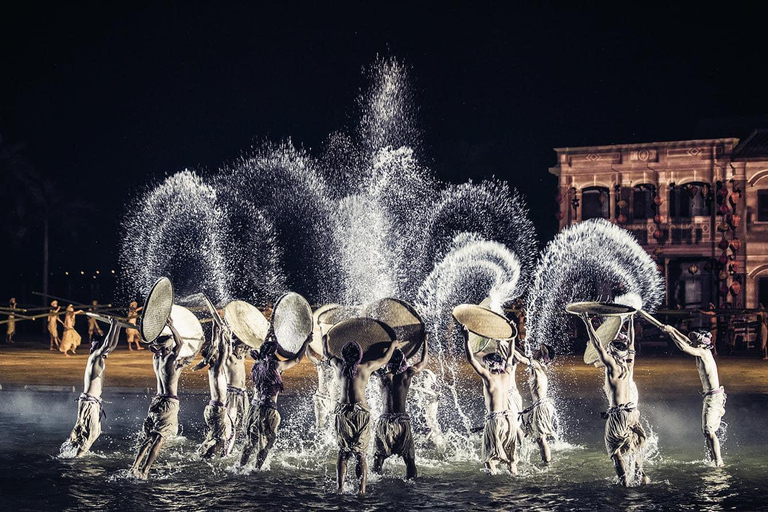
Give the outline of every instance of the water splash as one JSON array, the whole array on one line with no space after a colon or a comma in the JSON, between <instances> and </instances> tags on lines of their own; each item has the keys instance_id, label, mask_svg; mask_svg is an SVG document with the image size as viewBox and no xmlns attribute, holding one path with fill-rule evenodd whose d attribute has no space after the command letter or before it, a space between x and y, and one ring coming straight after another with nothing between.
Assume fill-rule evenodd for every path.
<instances>
[{"instance_id":1,"label":"water splash","mask_svg":"<svg viewBox=\"0 0 768 512\"><path fill-rule=\"evenodd\" d=\"M121 267L127 271L128 281L135 292L146 294L154 282L161 276L168 276L173 283L176 295L182 296L203 292L214 300L221 301L230 296L227 289L228 273L224 255L226 237L224 219L228 218L226 209L217 199L217 191L192 171L185 170L171 176L144 195L135 214L126 216L123 221L124 235L121 252Z\"/></svg>"},{"instance_id":2,"label":"water splash","mask_svg":"<svg viewBox=\"0 0 768 512\"><path fill-rule=\"evenodd\" d=\"M640 297L643 309L652 313L660 303L663 295L663 280L653 260L627 231L603 219L592 219L569 227L560 232L546 247L536 270L527 303L528 319L527 329L529 342L543 342L551 344L565 352L569 347L569 326L572 319L565 311L565 307L569 302L584 301L611 301L622 295L635 294Z\"/></svg>"}]
</instances>

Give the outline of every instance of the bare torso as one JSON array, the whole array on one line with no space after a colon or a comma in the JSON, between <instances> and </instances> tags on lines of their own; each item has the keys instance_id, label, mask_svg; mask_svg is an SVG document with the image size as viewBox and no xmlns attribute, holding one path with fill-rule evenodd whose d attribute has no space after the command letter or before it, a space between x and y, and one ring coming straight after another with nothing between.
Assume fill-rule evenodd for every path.
<instances>
[{"instance_id":1,"label":"bare torso","mask_svg":"<svg viewBox=\"0 0 768 512\"><path fill-rule=\"evenodd\" d=\"M605 376L604 389L609 402L609 407L614 407L620 405L629 403L630 399L630 374L628 370L623 372L619 367L608 364L605 368Z\"/></svg>"},{"instance_id":2,"label":"bare torso","mask_svg":"<svg viewBox=\"0 0 768 512\"><path fill-rule=\"evenodd\" d=\"M177 358L175 353L171 349L162 351L164 353L155 353L153 357L153 366L156 374L158 394L165 395L176 396L178 391L178 383L182 368L177 366Z\"/></svg>"},{"instance_id":3,"label":"bare torso","mask_svg":"<svg viewBox=\"0 0 768 512\"><path fill-rule=\"evenodd\" d=\"M84 377L84 393L94 397L100 397L102 393L103 383L103 376L105 368L105 356L99 352L95 352L89 356Z\"/></svg>"},{"instance_id":4,"label":"bare torso","mask_svg":"<svg viewBox=\"0 0 768 512\"><path fill-rule=\"evenodd\" d=\"M364 365L358 365L356 377L350 378L342 372L343 365L340 361L334 360L333 364L340 387L341 394L340 399L340 403L359 403L364 406L368 407L365 394L365 390L371 374L372 370Z\"/></svg>"},{"instance_id":5,"label":"bare torso","mask_svg":"<svg viewBox=\"0 0 768 512\"><path fill-rule=\"evenodd\" d=\"M703 389L705 393L719 388L720 386L717 368L714 358L710 350L701 350L701 355L696 357L696 364Z\"/></svg>"},{"instance_id":6,"label":"bare torso","mask_svg":"<svg viewBox=\"0 0 768 512\"><path fill-rule=\"evenodd\" d=\"M224 371L227 383L231 386L241 389L245 389L246 383L246 379L245 360L244 355L239 356L233 353L228 357L224 367Z\"/></svg>"},{"instance_id":7,"label":"bare torso","mask_svg":"<svg viewBox=\"0 0 768 512\"><path fill-rule=\"evenodd\" d=\"M508 370L498 374L488 372L488 376L482 376L484 385L483 388L486 411L490 413L503 411L509 409L509 393L511 389L516 389L516 386L512 387L513 386L510 381L514 380Z\"/></svg>"},{"instance_id":8,"label":"bare torso","mask_svg":"<svg viewBox=\"0 0 768 512\"><path fill-rule=\"evenodd\" d=\"M535 402L547 397L548 389L548 377L542 365L537 360L532 360L529 366L529 371L530 373L528 381L532 400Z\"/></svg>"},{"instance_id":9,"label":"bare torso","mask_svg":"<svg viewBox=\"0 0 768 512\"><path fill-rule=\"evenodd\" d=\"M379 374L379 379L382 391L385 399L383 413L406 413L406 401L413 376L415 372L411 367L399 374L395 375L389 372Z\"/></svg>"}]
</instances>

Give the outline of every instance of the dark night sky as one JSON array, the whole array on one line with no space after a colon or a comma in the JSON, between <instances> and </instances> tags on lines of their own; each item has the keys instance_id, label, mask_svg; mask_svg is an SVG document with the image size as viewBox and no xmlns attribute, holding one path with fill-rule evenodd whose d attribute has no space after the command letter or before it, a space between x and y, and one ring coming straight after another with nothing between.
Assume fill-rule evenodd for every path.
<instances>
[{"instance_id":1,"label":"dark night sky","mask_svg":"<svg viewBox=\"0 0 768 512\"><path fill-rule=\"evenodd\" d=\"M512 2L405 4L355 2L345 9L293 4L286 7L191 7L167 2L120 8L102 3L50 7L39 2L1 8L0 30L3 52L3 77L0 81L0 130L6 141L27 143L23 154L43 173L63 179L72 195L90 200L97 211L89 238L57 246L52 256L52 271L76 266L91 270L116 265L117 227L127 199L149 181L186 168L210 171L237 157L254 142L289 138L307 148L319 149L328 133L353 123L355 96L367 84L360 71L379 55L395 57L411 66L428 162L438 177L457 182L497 175L528 195L542 243L554 236L554 179L546 170L555 163L553 147L717 137L744 136L768 113L762 80L766 51L760 15L736 6L672 8L572 9L550 6L511 9ZM37 272L39 256L4 251L5 267L12 269L0 284L2 288L15 286L14 271Z\"/></svg>"}]
</instances>

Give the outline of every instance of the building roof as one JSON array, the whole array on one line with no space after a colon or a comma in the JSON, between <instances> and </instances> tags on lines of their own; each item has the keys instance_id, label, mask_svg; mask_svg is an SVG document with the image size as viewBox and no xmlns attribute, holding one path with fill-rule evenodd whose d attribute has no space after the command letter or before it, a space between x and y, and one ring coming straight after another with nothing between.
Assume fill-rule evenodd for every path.
<instances>
[{"instance_id":1,"label":"building roof","mask_svg":"<svg viewBox=\"0 0 768 512\"><path fill-rule=\"evenodd\" d=\"M768 128L764 128L755 130L735 148L732 156L732 160L768 159Z\"/></svg>"}]
</instances>

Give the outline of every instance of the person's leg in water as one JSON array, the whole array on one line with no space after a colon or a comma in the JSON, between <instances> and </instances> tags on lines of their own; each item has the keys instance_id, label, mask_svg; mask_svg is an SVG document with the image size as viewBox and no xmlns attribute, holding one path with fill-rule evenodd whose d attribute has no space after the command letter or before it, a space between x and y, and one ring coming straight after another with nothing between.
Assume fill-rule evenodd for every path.
<instances>
[{"instance_id":1,"label":"person's leg in water","mask_svg":"<svg viewBox=\"0 0 768 512\"><path fill-rule=\"evenodd\" d=\"M141 468L149 450L151 448L153 439L151 435L147 435L143 441L138 447L134 462L131 468L131 472L138 477L140 474L140 468Z\"/></svg>"},{"instance_id":2,"label":"person's leg in water","mask_svg":"<svg viewBox=\"0 0 768 512\"><path fill-rule=\"evenodd\" d=\"M366 493L367 475L367 461L364 453L355 453L354 455L356 459L356 475L359 485L359 494L363 495Z\"/></svg>"},{"instance_id":3,"label":"person's leg in water","mask_svg":"<svg viewBox=\"0 0 768 512\"><path fill-rule=\"evenodd\" d=\"M142 478L147 479L149 471L152 465L156 459L165 441L164 437L160 435L155 433L153 436L152 444L144 464L140 470L140 474Z\"/></svg>"},{"instance_id":4,"label":"person's leg in water","mask_svg":"<svg viewBox=\"0 0 768 512\"><path fill-rule=\"evenodd\" d=\"M490 460L485 462L485 467L487 472L492 475L497 475L496 462L495 460Z\"/></svg>"},{"instance_id":5,"label":"person's leg in water","mask_svg":"<svg viewBox=\"0 0 768 512\"><path fill-rule=\"evenodd\" d=\"M337 457L337 484L338 486L337 491L340 495L343 491L343 489L347 472L348 463L351 453L340 450Z\"/></svg>"},{"instance_id":6,"label":"person's leg in water","mask_svg":"<svg viewBox=\"0 0 768 512\"><path fill-rule=\"evenodd\" d=\"M387 457L385 454L378 450L374 453L374 459L373 472L377 474L381 474L383 467L383 465Z\"/></svg>"},{"instance_id":7,"label":"person's leg in water","mask_svg":"<svg viewBox=\"0 0 768 512\"><path fill-rule=\"evenodd\" d=\"M549 464L551 460L551 453L547 438L545 435L541 435L537 440L539 447L542 460L545 464Z\"/></svg>"},{"instance_id":8,"label":"person's leg in water","mask_svg":"<svg viewBox=\"0 0 768 512\"><path fill-rule=\"evenodd\" d=\"M719 440L714 432L708 430L704 435L708 451L708 456L710 460L714 462L717 467L722 467L724 464L722 460L720 447Z\"/></svg>"},{"instance_id":9,"label":"person's leg in water","mask_svg":"<svg viewBox=\"0 0 768 512\"><path fill-rule=\"evenodd\" d=\"M628 484L626 473L626 469L624 461L621 453L613 453L611 457L615 470L619 480L619 484L626 487Z\"/></svg>"},{"instance_id":10,"label":"person's leg in water","mask_svg":"<svg viewBox=\"0 0 768 512\"><path fill-rule=\"evenodd\" d=\"M256 464L256 468L257 470L261 469L261 468L267 457L269 452L270 446L268 446L258 452L257 457Z\"/></svg>"},{"instance_id":11,"label":"person's leg in water","mask_svg":"<svg viewBox=\"0 0 768 512\"><path fill-rule=\"evenodd\" d=\"M403 457L406 467L406 479L414 479L418 477L418 473L415 461L415 457L409 456L407 457Z\"/></svg>"}]
</instances>

